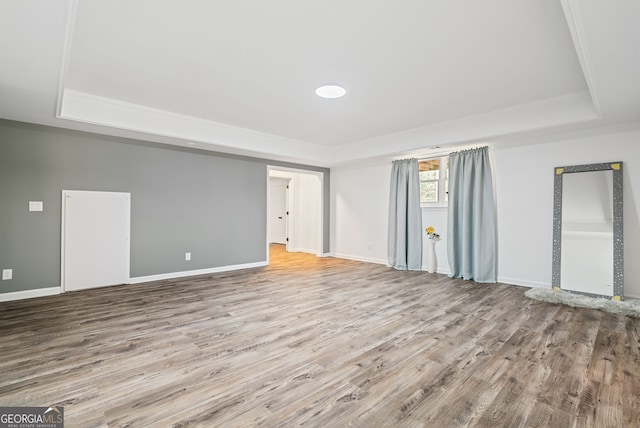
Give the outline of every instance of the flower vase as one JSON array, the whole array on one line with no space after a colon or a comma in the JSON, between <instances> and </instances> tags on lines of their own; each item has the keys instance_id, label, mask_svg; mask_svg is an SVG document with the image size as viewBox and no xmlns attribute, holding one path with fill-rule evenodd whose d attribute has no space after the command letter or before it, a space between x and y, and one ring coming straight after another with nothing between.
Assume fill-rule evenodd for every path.
<instances>
[{"instance_id":1,"label":"flower vase","mask_svg":"<svg viewBox=\"0 0 640 428\"><path fill-rule=\"evenodd\" d=\"M437 262L436 251L435 247L436 241L434 240L430 240L430 249L427 258L427 272L432 273L436 273L437 269Z\"/></svg>"}]
</instances>

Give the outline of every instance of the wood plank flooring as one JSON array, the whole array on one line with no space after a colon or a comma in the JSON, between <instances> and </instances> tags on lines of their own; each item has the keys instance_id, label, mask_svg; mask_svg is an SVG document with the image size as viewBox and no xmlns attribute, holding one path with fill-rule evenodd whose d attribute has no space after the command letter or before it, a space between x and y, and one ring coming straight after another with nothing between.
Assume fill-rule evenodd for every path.
<instances>
[{"instance_id":1,"label":"wood plank flooring","mask_svg":"<svg viewBox=\"0 0 640 428\"><path fill-rule=\"evenodd\" d=\"M0 406L29 406L64 405L66 427L295 427L625 427L640 426L640 321L633 318L535 301L524 297L525 288L501 284L483 285L426 273L396 271L385 266L285 252L274 245L269 267L141 284L103 288L16 302L0 303Z\"/></svg>"}]
</instances>

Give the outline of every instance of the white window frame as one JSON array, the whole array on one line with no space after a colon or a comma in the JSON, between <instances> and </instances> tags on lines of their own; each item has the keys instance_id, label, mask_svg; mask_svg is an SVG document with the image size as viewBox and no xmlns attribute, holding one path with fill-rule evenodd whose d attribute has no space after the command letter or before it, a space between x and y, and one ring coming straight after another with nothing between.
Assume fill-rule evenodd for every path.
<instances>
[{"instance_id":1,"label":"white window frame","mask_svg":"<svg viewBox=\"0 0 640 428\"><path fill-rule=\"evenodd\" d=\"M447 192L445 185L447 175L448 161L448 155L443 155L445 156L440 156L420 159L419 162L433 160L437 159L440 161L439 164L438 193L438 201L434 202L421 202L421 208L444 207L448 207L448 201L445 200L445 196Z\"/></svg>"}]
</instances>

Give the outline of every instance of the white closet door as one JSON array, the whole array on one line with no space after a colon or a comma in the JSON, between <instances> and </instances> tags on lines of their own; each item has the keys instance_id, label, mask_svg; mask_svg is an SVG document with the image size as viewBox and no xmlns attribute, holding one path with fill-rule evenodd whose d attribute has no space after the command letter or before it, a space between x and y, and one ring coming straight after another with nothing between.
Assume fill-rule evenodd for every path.
<instances>
[{"instance_id":1,"label":"white closet door","mask_svg":"<svg viewBox=\"0 0 640 428\"><path fill-rule=\"evenodd\" d=\"M270 243L286 244L287 232L287 190L288 180L275 179L271 178L270 183L271 196L270 203L270 218L271 224L270 231L271 236Z\"/></svg>"},{"instance_id":2,"label":"white closet door","mask_svg":"<svg viewBox=\"0 0 640 428\"><path fill-rule=\"evenodd\" d=\"M68 291L127 283L129 279L130 251L130 193L62 190L62 291Z\"/></svg>"}]
</instances>

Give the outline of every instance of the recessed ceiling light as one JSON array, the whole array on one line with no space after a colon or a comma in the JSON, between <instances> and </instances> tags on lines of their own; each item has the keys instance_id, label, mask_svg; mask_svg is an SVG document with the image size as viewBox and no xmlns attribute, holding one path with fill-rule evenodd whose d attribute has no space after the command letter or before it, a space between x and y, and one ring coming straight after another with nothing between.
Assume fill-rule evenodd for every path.
<instances>
[{"instance_id":1,"label":"recessed ceiling light","mask_svg":"<svg viewBox=\"0 0 640 428\"><path fill-rule=\"evenodd\" d=\"M339 98L345 95L347 91L343 87L336 85L324 85L317 88L315 94L323 98Z\"/></svg>"}]
</instances>

